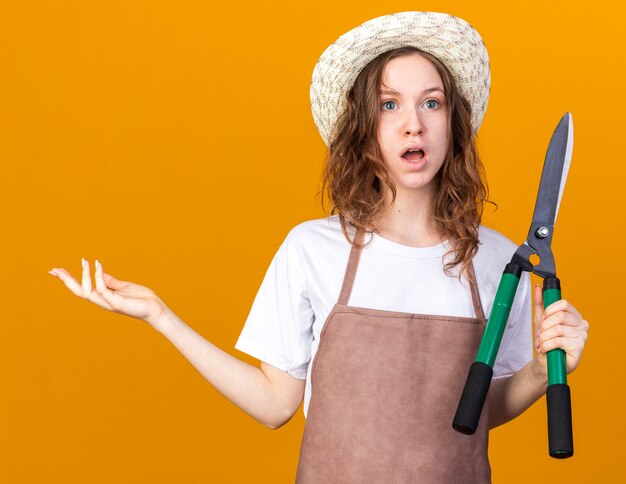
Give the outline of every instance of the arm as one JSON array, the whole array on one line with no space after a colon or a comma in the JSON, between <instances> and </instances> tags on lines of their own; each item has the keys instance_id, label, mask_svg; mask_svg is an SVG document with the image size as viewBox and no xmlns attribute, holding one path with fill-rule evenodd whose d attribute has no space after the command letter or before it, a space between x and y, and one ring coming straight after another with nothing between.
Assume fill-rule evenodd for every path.
<instances>
[{"instance_id":1,"label":"arm","mask_svg":"<svg viewBox=\"0 0 626 484\"><path fill-rule=\"evenodd\" d=\"M511 376L493 380L488 393L489 411L489 426L493 428L503 424L519 415L528 408L545 393L547 385L547 374L540 366L535 358L515 374Z\"/></svg>"},{"instance_id":2,"label":"arm","mask_svg":"<svg viewBox=\"0 0 626 484\"><path fill-rule=\"evenodd\" d=\"M131 282L117 280L112 276L103 272L102 266L96 260L95 289L91 280L89 263L83 260L83 270L81 283L74 279L69 272L61 268L55 268L49 273L62 280L72 293L103 308L145 321L168 339L215 388L232 402L258 421L270 428L275 429L287 422L294 414L303 398L305 382L262 362L261 368L243 362L216 347L188 326L170 310L156 294L150 289Z\"/></svg>"},{"instance_id":3,"label":"arm","mask_svg":"<svg viewBox=\"0 0 626 484\"><path fill-rule=\"evenodd\" d=\"M543 309L542 287L538 285L534 289L534 309L535 343L537 354L533 360L512 376L494 380L491 385L488 395L490 428L494 428L518 416L545 393L547 385L547 352L557 348L563 349L566 354L566 361L567 373L571 373L578 365L586 342L589 325L582 317L575 307L565 300L558 301Z\"/></svg>"},{"instance_id":4,"label":"arm","mask_svg":"<svg viewBox=\"0 0 626 484\"><path fill-rule=\"evenodd\" d=\"M305 385L305 380L298 379L272 366L262 362L260 368L247 364L216 347L188 326L170 310L166 308L160 321L153 326L170 341L216 390L237 406L261 423L272 429L278 428L290 420L297 410L303 398Z\"/></svg>"}]
</instances>

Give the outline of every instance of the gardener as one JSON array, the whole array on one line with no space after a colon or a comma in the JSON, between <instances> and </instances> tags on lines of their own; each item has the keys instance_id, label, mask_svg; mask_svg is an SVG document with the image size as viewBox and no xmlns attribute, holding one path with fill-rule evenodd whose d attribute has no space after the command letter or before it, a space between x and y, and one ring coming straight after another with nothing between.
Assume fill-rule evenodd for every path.
<instances>
[{"instance_id":1,"label":"gardener","mask_svg":"<svg viewBox=\"0 0 626 484\"><path fill-rule=\"evenodd\" d=\"M247 364L215 347L191 329L150 289L111 277L96 260L94 289L87 260L83 262L82 285L63 269L51 270L75 294L107 309L143 319L169 339L215 388L250 415L272 429L290 420L303 400L307 418L297 477L299 483L432 483L491 482L486 443L489 429L518 416L544 393L547 385L546 352L559 347L566 352L568 373L577 368L587 336L588 324L571 304L563 299L543 309L541 287L534 288L536 358L531 350L531 294L528 273L524 273L494 368L494 377L479 428L473 437L454 432L451 424L468 369L475 356L502 270L517 247L498 232L480 225L487 190L474 139L485 113L490 87L489 59L481 37L467 22L447 14L406 12L373 19L340 37L322 55L313 72L311 98L314 120L329 149L324 174L324 189L332 207L330 217L302 223L290 231L268 269L236 347L262 361L259 368Z\"/></svg>"}]
</instances>

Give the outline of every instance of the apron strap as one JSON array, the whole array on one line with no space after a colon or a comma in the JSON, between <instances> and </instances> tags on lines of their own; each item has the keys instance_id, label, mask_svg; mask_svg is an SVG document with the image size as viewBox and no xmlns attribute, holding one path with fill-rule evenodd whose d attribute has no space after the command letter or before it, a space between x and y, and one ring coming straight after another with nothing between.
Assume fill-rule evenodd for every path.
<instances>
[{"instance_id":1,"label":"apron strap","mask_svg":"<svg viewBox=\"0 0 626 484\"><path fill-rule=\"evenodd\" d=\"M354 282L362 248L362 244L364 239L365 233L362 229L357 229L354 239L344 277L341 291L338 300L338 304L347 305ZM468 266L468 272L472 302L476 318L482 321L486 321L478 289L473 263L471 260ZM354 242L358 245L356 248Z\"/></svg>"},{"instance_id":2,"label":"apron strap","mask_svg":"<svg viewBox=\"0 0 626 484\"><path fill-rule=\"evenodd\" d=\"M365 232L361 229L357 229L355 234L344 277L342 288L338 300L338 304L347 305L354 281L363 243ZM355 247L354 243L358 243L358 247Z\"/></svg>"},{"instance_id":3,"label":"apron strap","mask_svg":"<svg viewBox=\"0 0 626 484\"><path fill-rule=\"evenodd\" d=\"M468 266L468 271L469 279L472 301L474 308L476 318L482 321L486 321L481 301L476 279L473 263L473 259Z\"/></svg>"}]
</instances>

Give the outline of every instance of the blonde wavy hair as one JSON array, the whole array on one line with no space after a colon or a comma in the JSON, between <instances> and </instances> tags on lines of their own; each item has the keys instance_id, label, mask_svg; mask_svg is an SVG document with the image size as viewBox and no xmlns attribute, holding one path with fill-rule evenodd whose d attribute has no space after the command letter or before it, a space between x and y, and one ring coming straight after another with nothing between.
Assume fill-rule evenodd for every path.
<instances>
[{"instance_id":1,"label":"blonde wavy hair","mask_svg":"<svg viewBox=\"0 0 626 484\"><path fill-rule=\"evenodd\" d=\"M452 268L460 264L459 278L463 274L469 277L468 266L478 249L478 231L485 202L492 203L488 198L488 189L483 165L477 153L471 122L471 106L462 96L447 68L433 55L412 47L402 47L384 53L375 58L361 71L347 95L347 107L337 121L329 147L322 176L320 194L323 208L330 201L330 214L338 214L345 237L351 244L357 245L348 235L347 224L365 231L373 231L377 220L386 208L383 191L383 185L391 191L393 204L396 197L396 188L384 164L377 140L379 112L379 92L385 67L390 60L402 56L418 53L430 61L437 70L443 82L450 129L448 154L435 179L437 187L432 203L432 211L437 231L450 242L451 248L443 258L452 257L444 265L444 272L449 275Z\"/></svg>"}]
</instances>

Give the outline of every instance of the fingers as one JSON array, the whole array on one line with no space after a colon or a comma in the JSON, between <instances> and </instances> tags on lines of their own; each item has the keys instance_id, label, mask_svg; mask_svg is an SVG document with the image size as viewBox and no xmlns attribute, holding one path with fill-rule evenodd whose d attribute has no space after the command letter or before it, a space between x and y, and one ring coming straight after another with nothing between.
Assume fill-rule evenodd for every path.
<instances>
[{"instance_id":1,"label":"fingers","mask_svg":"<svg viewBox=\"0 0 626 484\"><path fill-rule=\"evenodd\" d=\"M82 263L83 269L82 274L81 283L72 277L69 272L61 268L55 268L48 272L61 279L69 290L76 295L109 310L113 309L111 304L98 292L93 290L89 267L89 262L82 258Z\"/></svg>"},{"instance_id":2,"label":"fingers","mask_svg":"<svg viewBox=\"0 0 626 484\"><path fill-rule=\"evenodd\" d=\"M62 268L55 268L48 272L59 278L71 292L75 294L76 296L83 297L83 290L81 284L75 279L71 276L69 272Z\"/></svg>"},{"instance_id":3,"label":"fingers","mask_svg":"<svg viewBox=\"0 0 626 484\"><path fill-rule=\"evenodd\" d=\"M91 293L92 289L92 284L91 279L89 262L82 258L82 269L83 267L82 276L82 288L85 295Z\"/></svg>"},{"instance_id":4,"label":"fingers","mask_svg":"<svg viewBox=\"0 0 626 484\"><path fill-rule=\"evenodd\" d=\"M534 309L535 315L534 319L535 333L535 346L539 348L539 335L550 329L560 325L580 328L583 332L587 332L589 327L588 323L582 317L578 310L570 303L564 299L559 300L551 304L544 309L543 306L543 292L541 286L537 284L534 289Z\"/></svg>"},{"instance_id":5,"label":"fingers","mask_svg":"<svg viewBox=\"0 0 626 484\"><path fill-rule=\"evenodd\" d=\"M108 290L106 283L103 276L102 266L96 258L95 263L96 268L94 276L96 287L97 292L101 294Z\"/></svg>"},{"instance_id":6,"label":"fingers","mask_svg":"<svg viewBox=\"0 0 626 484\"><path fill-rule=\"evenodd\" d=\"M535 329L534 334L535 338L534 339L535 347L539 349L539 344L538 337L541 331L541 324L544 319L543 296L543 292L542 288L540 284L536 284L533 289L534 312L534 325Z\"/></svg>"},{"instance_id":7,"label":"fingers","mask_svg":"<svg viewBox=\"0 0 626 484\"><path fill-rule=\"evenodd\" d=\"M82 284L72 277L68 271L62 268L52 268L48 273L62 280L69 289L75 294L82 297L86 293L85 286L92 288L88 267L87 272L83 272L82 279ZM96 283L96 290L98 290L98 284L101 284L99 293L104 288L108 288L114 291L122 290L130 284L128 281L121 281L115 278L111 275L103 272L100 262L96 259L96 271L94 275ZM88 262L82 259L83 263L88 266Z\"/></svg>"},{"instance_id":8,"label":"fingers","mask_svg":"<svg viewBox=\"0 0 626 484\"><path fill-rule=\"evenodd\" d=\"M546 354L550 351L557 349L561 349L568 355L567 368L569 374L575 367L570 360L570 358L577 362L581 358L587 337L586 333L584 335L578 335L573 337L563 336L555 337L547 340L540 345L540 353Z\"/></svg>"},{"instance_id":9,"label":"fingers","mask_svg":"<svg viewBox=\"0 0 626 484\"><path fill-rule=\"evenodd\" d=\"M576 369L580 361L588 336L587 331L588 325L586 321L580 319L580 324L572 326L559 324L551 327L539 335L537 349L538 357L543 357L552 350L559 349L563 350L566 355L566 370L568 374Z\"/></svg>"},{"instance_id":10,"label":"fingers","mask_svg":"<svg viewBox=\"0 0 626 484\"><path fill-rule=\"evenodd\" d=\"M102 276L105 282L107 287L115 291L122 290L129 284L127 281L122 281L118 280L111 275L106 273L102 272Z\"/></svg>"},{"instance_id":11,"label":"fingers","mask_svg":"<svg viewBox=\"0 0 626 484\"><path fill-rule=\"evenodd\" d=\"M550 351L561 348L567 355L566 365L568 374L576 368L581 358L588 335L589 324L572 304L565 300L559 300L550 305L543 310L543 316L535 318L535 344L538 354L546 354ZM535 315L540 314L538 306L538 292L542 289L535 287Z\"/></svg>"},{"instance_id":12,"label":"fingers","mask_svg":"<svg viewBox=\"0 0 626 484\"><path fill-rule=\"evenodd\" d=\"M542 288L540 284L536 284L534 287L534 313L537 319L538 315L540 320L543 315L544 311L543 304L543 292Z\"/></svg>"},{"instance_id":13,"label":"fingers","mask_svg":"<svg viewBox=\"0 0 626 484\"><path fill-rule=\"evenodd\" d=\"M96 269L94 276L96 285L96 292L103 300L107 302L111 309L117 309L117 300L121 297L109 289L108 284L105 280L103 271L101 263L96 259L95 263ZM112 276L108 277L114 281L119 282L115 280Z\"/></svg>"},{"instance_id":14,"label":"fingers","mask_svg":"<svg viewBox=\"0 0 626 484\"><path fill-rule=\"evenodd\" d=\"M581 314L578 311L574 306L565 299L561 299L553 303L546 307L544 311L544 315L546 318L560 311L565 311L574 314L577 318L582 318Z\"/></svg>"},{"instance_id":15,"label":"fingers","mask_svg":"<svg viewBox=\"0 0 626 484\"><path fill-rule=\"evenodd\" d=\"M93 289L91 278L89 262L83 258L82 261L83 268L82 279L82 286L84 298L98 305L108 309L112 309L111 308L110 304L105 300L95 291Z\"/></svg>"},{"instance_id":16,"label":"fingers","mask_svg":"<svg viewBox=\"0 0 626 484\"><path fill-rule=\"evenodd\" d=\"M83 284L84 298L100 306L109 310L113 309L110 303L98 290L94 290L92 284L88 261L85 260L83 275ZM86 284L89 289L87 292L86 288ZM97 261L95 265L99 265ZM96 268L96 272L98 271Z\"/></svg>"},{"instance_id":17,"label":"fingers","mask_svg":"<svg viewBox=\"0 0 626 484\"><path fill-rule=\"evenodd\" d=\"M546 352L557 347L561 347L560 344L567 346L566 341L568 339L579 339L584 343L587 339L587 331L581 326L576 326L556 325L547 330L542 332L539 338L540 347L542 351Z\"/></svg>"},{"instance_id":18,"label":"fingers","mask_svg":"<svg viewBox=\"0 0 626 484\"><path fill-rule=\"evenodd\" d=\"M550 315L544 314L544 320L540 323L539 328L542 332L559 325L568 326L579 327L587 331L589 326L588 324L576 310L572 311L566 310L561 310Z\"/></svg>"}]
</instances>

